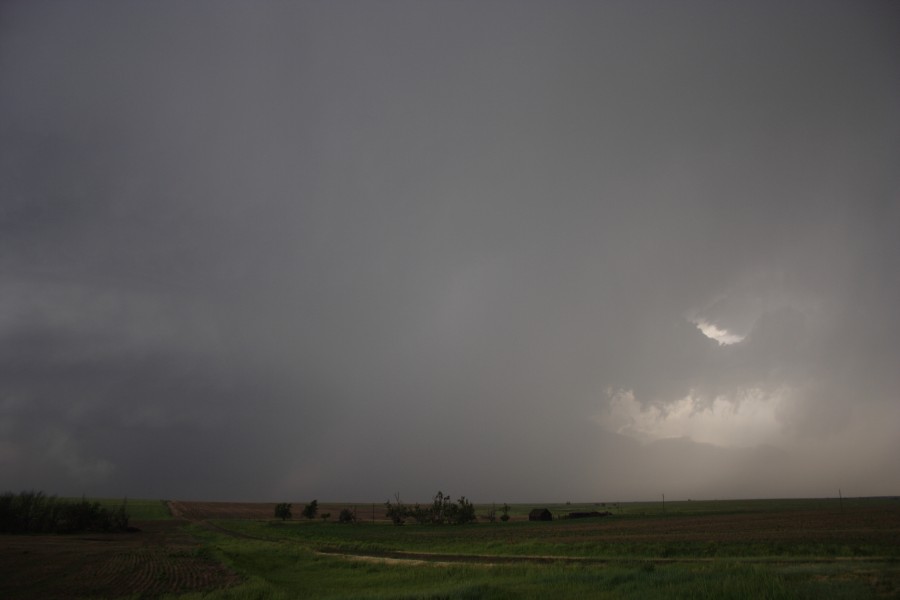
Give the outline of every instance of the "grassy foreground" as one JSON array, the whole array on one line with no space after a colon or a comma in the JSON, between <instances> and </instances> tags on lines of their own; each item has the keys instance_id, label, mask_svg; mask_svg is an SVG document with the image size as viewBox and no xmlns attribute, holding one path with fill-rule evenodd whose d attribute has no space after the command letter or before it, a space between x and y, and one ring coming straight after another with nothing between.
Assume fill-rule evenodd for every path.
<instances>
[{"instance_id":1,"label":"grassy foreground","mask_svg":"<svg viewBox=\"0 0 900 600\"><path fill-rule=\"evenodd\" d=\"M878 565L813 566L780 568L730 563L656 565L652 563L620 563L602 566L565 565L561 564L480 566L476 565L394 564L372 563L317 555L303 547L276 547L271 543L218 540L217 550L231 567L250 576L248 581L237 587L209 593L177 596L181 599L244 599L337 598L346 599L443 598L452 599L577 598L865 598L876 597L861 572L878 573Z\"/></svg>"},{"instance_id":2,"label":"grassy foreground","mask_svg":"<svg viewBox=\"0 0 900 600\"><path fill-rule=\"evenodd\" d=\"M339 599L425 598L488 598L900 598L900 501L892 499L856 499L838 505L829 501L684 502L667 504L665 511L654 505L621 505L612 517L542 523L521 521L463 526L393 526L382 523L342 525L333 522L224 520L192 525L191 530L217 558L246 578L244 583L228 589L176 596L179 600L198 599L328 598ZM523 515L528 507L515 507Z\"/></svg>"},{"instance_id":3,"label":"grassy foreground","mask_svg":"<svg viewBox=\"0 0 900 600\"><path fill-rule=\"evenodd\" d=\"M341 504L328 505L331 521L297 519L284 522L272 519L273 505L128 500L128 509L140 532L73 535L0 535L0 599L50 598L218 600L319 598L323 599L700 598L900 598L900 500L894 498L868 499L687 502L569 505L545 505L557 515L572 511L610 511L610 516L531 523L524 517L534 505L513 506L509 523L479 523L462 526L410 525L394 527L371 504L359 512L369 518L352 525L333 522ZM489 507L481 505L476 512L483 516ZM110 506L119 506L122 499L110 499Z\"/></svg>"}]
</instances>

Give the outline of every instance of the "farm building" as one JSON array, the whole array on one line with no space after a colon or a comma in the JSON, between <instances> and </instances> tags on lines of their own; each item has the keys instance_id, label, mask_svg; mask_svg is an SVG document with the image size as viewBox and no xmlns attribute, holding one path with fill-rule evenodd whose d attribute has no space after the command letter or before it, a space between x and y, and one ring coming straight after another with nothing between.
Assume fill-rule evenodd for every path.
<instances>
[{"instance_id":1,"label":"farm building","mask_svg":"<svg viewBox=\"0 0 900 600\"><path fill-rule=\"evenodd\" d=\"M529 521L551 521L553 517L551 512L545 508L537 508L530 511L529 516Z\"/></svg>"}]
</instances>

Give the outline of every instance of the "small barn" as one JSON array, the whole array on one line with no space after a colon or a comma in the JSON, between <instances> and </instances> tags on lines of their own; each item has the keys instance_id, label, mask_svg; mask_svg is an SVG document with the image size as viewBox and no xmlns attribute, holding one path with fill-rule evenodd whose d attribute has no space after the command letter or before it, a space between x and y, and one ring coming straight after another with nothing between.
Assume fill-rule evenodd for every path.
<instances>
[{"instance_id":1,"label":"small barn","mask_svg":"<svg viewBox=\"0 0 900 600\"><path fill-rule=\"evenodd\" d=\"M529 521L552 521L553 515L548 509L544 508L536 508L531 510L529 514Z\"/></svg>"}]
</instances>

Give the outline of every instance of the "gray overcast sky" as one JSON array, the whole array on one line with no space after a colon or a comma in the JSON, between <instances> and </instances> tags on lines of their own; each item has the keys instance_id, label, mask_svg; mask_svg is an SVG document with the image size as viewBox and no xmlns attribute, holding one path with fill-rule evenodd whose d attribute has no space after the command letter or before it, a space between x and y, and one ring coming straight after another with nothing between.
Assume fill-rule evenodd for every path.
<instances>
[{"instance_id":1,"label":"gray overcast sky","mask_svg":"<svg viewBox=\"0 0 900 600\"><path fill-rule=\"evenodd\" d=\"M900 475L900 9L890 1L310 2L26 2L0 4L0 483L5 490L42 489L48 493L233 500L384 500L399 491L406 500L428 499L437 489L481 501L672 499L899 494Z\"/></svg>"}]
</instances>

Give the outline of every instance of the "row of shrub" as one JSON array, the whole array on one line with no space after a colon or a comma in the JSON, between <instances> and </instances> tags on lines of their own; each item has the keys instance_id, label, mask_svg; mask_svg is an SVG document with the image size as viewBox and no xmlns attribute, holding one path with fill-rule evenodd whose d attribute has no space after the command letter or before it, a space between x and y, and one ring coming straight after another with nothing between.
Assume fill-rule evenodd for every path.
<instances>
[{"instance_id":1,"label":"row of shrub","mask_svg":"<svg viewBox=\"0 0 900 600\"><path fill-rule=\"evenodd\" d=\"M124 498L120 506L112 509L103 506L98 502L91 502L83 498L79 500L68 500L46 495L39 491L27 491L17 494L9 492L0 495L0 533L58 533L123 531L128 529L129 519Z\"/></svg>"},{"instance_id":2,"label":"row of shrub","mask_svg":"<svg viewBox=\"0 0 900 600\"><path fill-rule=\"evenodd\" d=\"M462 495L455 504L449 494L445 495L439 490L430 505L424 505L417 504L410 506L403 504L400 499L399 494L395 495L395 503L388 500L385 504L388 516L395 525L403 525L407 519L411 519L421 524L464 524L476 521L475 506Z\"/></svg>"},{"instance_id":3,"label":"row of shrub","mask_svg":"<svg viewBox=\"0 0 900 600\"><path fill-rule=\"evenodd\" d=\"M306 504L302 512L303 516L310 520L318 516L325 522L331 518L331 513L327 513L318 514L318 501L313 499L310 503ZM292 503L280 503L276 505L274 513L275 517L284 521L292 518ZM338 517L338 523L350 524L358 522L355 509L343 508Z\"/></svg>"}]
</instances>

